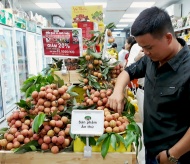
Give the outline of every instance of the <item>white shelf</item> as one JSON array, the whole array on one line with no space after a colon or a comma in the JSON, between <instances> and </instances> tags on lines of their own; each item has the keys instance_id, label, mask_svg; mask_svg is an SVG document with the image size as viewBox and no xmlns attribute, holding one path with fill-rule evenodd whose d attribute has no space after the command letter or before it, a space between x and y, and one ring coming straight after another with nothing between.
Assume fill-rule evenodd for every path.
<instances>
[{"instance_id":1,"label":"white shelf","mask_svg":"<svg viewBox=\"0 0 190 164\"><path fill-rule=\"evenodd\" d=\"M174 29L174 33L175 32L181 31L186 29L190 29L190 26L185 26L187 27L177 28L179 29Z\"/></svg>"}]
</instances>

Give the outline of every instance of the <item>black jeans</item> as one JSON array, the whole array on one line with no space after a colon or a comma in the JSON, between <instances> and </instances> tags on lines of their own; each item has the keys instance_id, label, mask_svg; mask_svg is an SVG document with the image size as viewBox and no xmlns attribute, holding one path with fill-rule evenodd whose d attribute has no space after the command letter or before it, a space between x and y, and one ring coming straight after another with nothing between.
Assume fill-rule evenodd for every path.
<instances>
[{"instance_id":1,"label":"black jeans","mask_svg":"<svg viewBox=\"0 0 190 164\"><path fill-rule=\"evenodd\" d=\"M154 155L146 150L145 153L145 158L146 164L159 164L159 163L156 159L156 155ZM180 157L180 158L178 162L178 164L190 164L190 152L187 152L187 153Z\"/></svg>"},{"instance_id":2,"label":"black jeans","mask_svg":"<svg viewBox=\"0 0 190 164\"><path fill-rule=\"evenodd\" d=\"M159 164L159 163L156 159L156 155L151 154L151 153L146 150L145 151L145 158L146 164Z\"/></svg>"}]
</instances>

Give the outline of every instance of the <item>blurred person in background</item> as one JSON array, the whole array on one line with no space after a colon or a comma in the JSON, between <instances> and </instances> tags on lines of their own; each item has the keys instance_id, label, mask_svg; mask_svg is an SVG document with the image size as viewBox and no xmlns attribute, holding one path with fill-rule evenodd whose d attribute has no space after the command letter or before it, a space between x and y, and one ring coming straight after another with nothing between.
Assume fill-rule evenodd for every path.
<instances>
[{"instance_id":1,"label":"blurred person in background","mask_svg":"<svg viewBox=\"0 0 190 164\"><path fill-rule=\"evenodd\" d=\"M132 36L130 36L126 39L125 48L128 52L125 56L125 63L123 64L124 66L125 68L128 62L128 60L130 53L132 47L136 42L135 38Z\"/></svg>"},{"instance_id":2,"label":"blurred person in background","mask_svg":"<svg viewBox=\"0 0 190 164\"><path fill-rule=\"evenodd\" d=\"M127 62L125 60L126 55L130 52L126 49L126 46L124 45L121 50L118 54L118 62L119 60L122 65Z\"/></svg>"}]
</instances>

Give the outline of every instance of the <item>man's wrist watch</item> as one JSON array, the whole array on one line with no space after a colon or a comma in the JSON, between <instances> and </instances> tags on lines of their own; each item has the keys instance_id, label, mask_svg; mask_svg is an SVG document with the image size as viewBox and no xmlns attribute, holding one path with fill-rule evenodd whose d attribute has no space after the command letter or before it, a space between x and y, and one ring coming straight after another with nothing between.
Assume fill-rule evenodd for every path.
<instances>
[{"instance_id":1,"label":"man's wrist watch","mask_svg":"<svg viewBox=\"0 0 190 164\"><path fill-rule=\"evenodd\" d=\"M166 151L166 154L169 161L175 164L179 163L178 162L178 158L177 160L174 156L170 155L169 150L168 148Z\"/></svg>"}]
</instances>

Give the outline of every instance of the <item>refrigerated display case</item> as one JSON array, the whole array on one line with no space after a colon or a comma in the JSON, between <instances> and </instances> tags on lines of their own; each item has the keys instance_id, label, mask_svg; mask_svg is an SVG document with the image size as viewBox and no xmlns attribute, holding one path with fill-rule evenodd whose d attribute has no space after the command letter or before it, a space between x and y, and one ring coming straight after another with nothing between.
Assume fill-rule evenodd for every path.
<instances>
[{"instance_id":1,"label":"refrigerated display case","mask_svg":"<svg viewBox=\"0 0 190 164\"><path fill-rule=\"evenodd\" d=\"M5 116L4 107L3 102L2 98L3 100L2 90L1 85L0 86L0 122L4 120ZM1 84L1 76L0 78L0 84Z\"/></svg>"},{"instance_id":2,"label":"refrigerated display case","mask_svg":"<svg viewBox=\"0 0 190 164\"><path fill-rule=\"evenodd\" d=\"M27 50L28 66L28 70L29 76L32 75L37 75L38 72L37 67L36 49L36 35L35 33L27 32L26 35L26 46Z\"/></svg>"},{"instance_id":3,"label":"refrigerated display case","mask_svg":"<svg viewBox=\"0 0 190 164\"><path fill-rule=\"evenodd\" d=\"M52 64L52 57L44 57L44 68L48 67L48 64Z\"/></svg>"},{"instance_id":4,"label":"refrigerated display case","mask_svg":"<svg viewBox=\"0 0 190 164\"><path fill-rule=\"evenodd\" d=\"M16 56L18 63L18 81L19 85L18 87L19 93L18 91L19 95L19 98L22 99L24 98L24 94L21 92L20 91L21 86L22 88L23 83L28 77L28 63L26 51L26 32L24 30L16 29L14 30L15 36L14 34L15 38L15 44L16 42L15 46L16 46L15 48Z\"/></svg>"},{"instance_id":5,"label":"refrigerated display case","mask_svg":"<svg viewBox=\"0 0 190 164\"><path fill-rule=\"evenodd\" d=\"M1 46L0 50L1 60L1 85L2 83L1 87L3 91L3 101L5 105L4 107L5 115L11 111L16 108L16 104L15 104L18 100L17 88L16 77L16 73L15 58L13 52L13 29L6 26L0 25L0 36Z\"/></svg>"},{"instance_id":6,"label":"refrigerated display case","mask_svg":"<svg viewBox=\"0 0 190 164\"><path fill-rule=\"evenodd\" d=\"M3 101L3 97L1 85L1 62L2 64L1 60L2 62L1 56L0 54L0 122L4 120L5 116L4 108ZM0 46L0 50L2 46L2 45L1 43ZM2 37L1 35L0 38Z\"/></svg>"}]
</instances>

